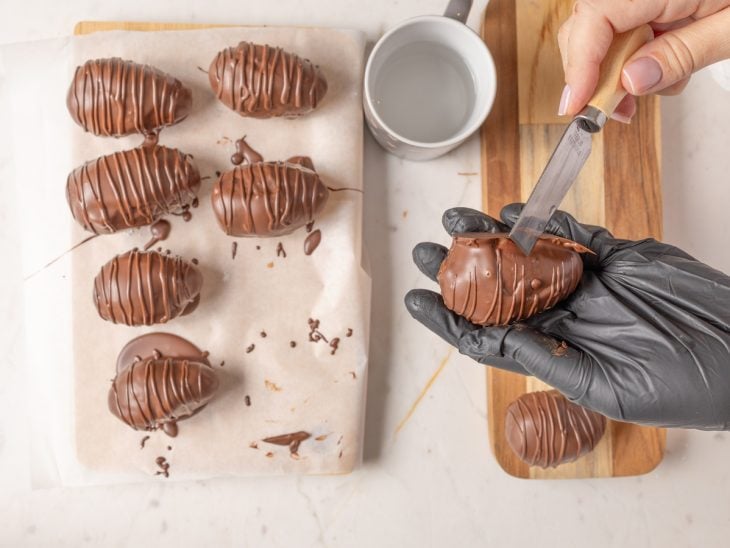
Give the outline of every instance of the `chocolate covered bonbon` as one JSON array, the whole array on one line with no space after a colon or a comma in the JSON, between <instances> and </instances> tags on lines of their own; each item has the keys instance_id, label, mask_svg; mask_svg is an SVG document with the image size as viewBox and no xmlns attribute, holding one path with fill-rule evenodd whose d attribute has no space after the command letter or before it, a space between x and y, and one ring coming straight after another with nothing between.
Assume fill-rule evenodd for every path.
<instances>
[{"instance_id":1,"label":"chocolate covered bonbon","mask_svg":"<svg viewBox=\"0 0 730 548\"><path fill-rule=\"evenodd\" d=\"M161 428L169 435L174 437L178 433L177 421L191 416L210 401L218 388L219 382L215 373L208 361L206 352L201 352L195 345L180 337L165 333L150 333L132 340L121 350L117 363L117 372L108 394L108 408L114 415L135 430L154 430Z\"/></svg>"},{"instance_id":2,"label":"chocolate covered bonbon","mask_svg":"<svg viewBox=\"0 0 730 548\"><path fill-rule=\"evenodd\" d=\"M583 264L579 253L591 252L580 244L555 236L545 235L538 240L531 254L527 256L504 234L474 233L454 235L451 247L438 272L438 279L445 306L473 323L481 325L504 325L528 318L553 306L570 295L576 288L582 276Z\"/></svg>"},{"instance_id":3,"label":"chocolate covered bonbon","mask_svg":"<svg viewBox=\"0 0 730 548\"><path fill-rule=\"evenodd\" d=\"M67 95L67 108L74 121L87 131L100 136L122 136L137 133L148 135L156 133L162 128L179 122L189 115L192 107L192 92L177 79L153 67L118 58L92 59L77 67Z\"/></svg>"},{"instance_id":4,"label":"chocolate covered bonbon","mask_svg":"<svg viewBox=\"0 0 730 548\"><path fill-rule=\"evenodd\" d=\"M605 417L569 401L559 392L552 390L524 394L507 407L505 422L505 436L509 445L518 457L529 465L547 468L574 461L593 450L604 434L607 422Z\"/></svg>"},{"instance_id":5,"label":"chocolate covered bonbon","mask_svg":"<svg viewBox=\"0 0 730 548\"><path fill-rule=\"evenodd\" d=\"M211 63L208 72L210 85L217 98L228 107L243 116L262 118L282 116L293 117L308 113L319 105L327 90L327 82L320 70L308 60L271 46L241 42L235 47L229 47L219 52Z\"/></svg>"},{"instance_id":6,"label":"chocolate covered bonbon","mask_svg":"<svg viewBox=\"0 0 730 548\"><path fill-rule=\"evenodd\" d=\"M117 152L97 158L73 170L67 178L66 197L74 219L88 231L100 234L111 233L126 229L150 225L164 215L184 209L193 204L200 187L200 175L190 156L170 148L149 143L133 149Z\"/></svg>"},{"instance_id":7,"label":"chocolate covered bonbon","mask_svg":"<svg viewBox=\"0 0 730 548\"><path fill-rule=\"evenodd\" d=\"M93 294L94 303L101 318L111 322L134 326L165 323L177 317L191 312L197 306L203 281L201 272L192 264L178 256L168 255L152 251L143 252L135 249L114 257L103 266L95 278Z\"/></svg>"}]
</instances>

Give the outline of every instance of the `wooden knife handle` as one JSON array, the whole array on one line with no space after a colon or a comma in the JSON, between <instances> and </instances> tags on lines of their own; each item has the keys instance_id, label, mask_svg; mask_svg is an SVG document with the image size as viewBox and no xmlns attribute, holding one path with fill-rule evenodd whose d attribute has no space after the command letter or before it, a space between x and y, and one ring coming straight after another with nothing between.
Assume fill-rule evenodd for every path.
<instances>
[{"instance_id":1,"label":"wooden knife handle","mask_svg":"<svg viewBox=\"0 0 730 548\"><path fill-rule=\"evenodd\" d=\"M627 91L623 88L621 81L622 70L627 60L642 46L654 38L653 31L649 25L644 25L631 31L616 35L609 50L600 67L600 74L595 93L588 105L600 110L608 119L612 115L623 98L627 95Z\"/></svg>"}]
</instances>

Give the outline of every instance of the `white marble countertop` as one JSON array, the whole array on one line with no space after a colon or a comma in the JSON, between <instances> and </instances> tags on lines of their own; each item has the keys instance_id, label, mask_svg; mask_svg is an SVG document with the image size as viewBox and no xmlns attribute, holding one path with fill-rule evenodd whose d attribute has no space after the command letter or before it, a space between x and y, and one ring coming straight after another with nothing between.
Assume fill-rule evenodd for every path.
<instances>
[{"instance_id":1,"label":"white marble countertop","mask_svg":"<svg viewBox=\"0 0 730 548\"><path fill-rule=\"evenodd\" d=\"M480 172L479 150L476 138L444 158L427 164L413 164L385 155L368 136L366 143L366 240L372 266L374 295L372 339L364 466L352 475L333 477L290 477L30 491L23 418L22 365L18 328L21 301L18 291L6 291L0 298L1 341L4 352L0 399L0 545L93 546L381 546L726 546L730 525L730 434L670 431L665 461L652 474L636 478L553 482L516 480L503 473L488 450L484 368L462 357L409 318L401 298L410 287L428 285L410 262L410 249L420 240L446 241L440 227L441 210L453 205L479 206L479 177L458 174ZM665 239L730 273L730 250L724 245L729 228L730 174L730 95L702 72L683 96L663 102ZM257 0L163 1L129 0L122 2L29 0L6 4L0 23L0 43L69 35L75 22L82 19L218 22L252 24L303 24L362 28L373 40L390 25L408 16L440 12L446 0L337 0ZM446 358L446 368L397 435L396 429L436 368ZM10 230L0 230L2 256L17 257ZM476 28L486 0L477 1L469 23ZM1 282L13 279L12 269L4 264ZM8 210L0 207L0 225L7 227Z\"/></svg>"}]
</instances>

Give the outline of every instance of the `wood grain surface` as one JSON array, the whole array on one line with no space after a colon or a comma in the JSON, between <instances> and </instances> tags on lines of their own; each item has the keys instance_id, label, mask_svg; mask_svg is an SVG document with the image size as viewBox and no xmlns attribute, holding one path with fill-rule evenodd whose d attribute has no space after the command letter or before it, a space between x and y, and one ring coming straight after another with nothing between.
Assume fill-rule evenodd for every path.
<instances>
[{"instance_id":1,"label":"wood grain surface","mask_svg":"<svg viewBox=\"0 0 730 548\"><path fill-rule=\"evenodd\" d=\"M493 54L497 68L498 90L494 106L481 131L483 194L483 210L496 217L503 205L527 199L568 121L557 116L557 108L564 83L556 36L561 24L571 13L572 0L490 0L482 26L482 36ZM561 207L586 223L606 226L617 236L635 239L652 236L661 239L660 132L658 98L641 98L634 122L628 126L610 121L601 135L594 136L593 154ZM638 475L649 472L662 461L666 435L663 430L610 421L605 436L593 452L575 462L546 470L530 467L519 459L507 444L504 433L504 417L507 406L523 393L548 388L539 380L487 367L488 425L491 446L499 463L506 472L520 478L560 479Z\"/></svg>"}]
</instances>

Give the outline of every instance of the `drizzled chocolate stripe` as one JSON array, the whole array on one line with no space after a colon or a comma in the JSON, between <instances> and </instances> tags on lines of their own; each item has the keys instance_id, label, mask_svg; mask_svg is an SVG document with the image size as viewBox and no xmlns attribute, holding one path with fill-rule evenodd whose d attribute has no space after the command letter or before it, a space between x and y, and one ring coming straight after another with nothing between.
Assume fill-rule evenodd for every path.
<instances>
[{"instance_id":1,"label":"drizzled chocolate stripe","mask_svg":"<svg viewBox=\"0 0 730 548\"><path fill-rule=\"evenodd\" d=\"M313 221L326 204L329 192L317 175L309 158L297 157L285 162L261 162L240 166L221 175L214 185L211 197L212 205L219 224L226 234L234 236L274 236L286 234Z\"/></svg>"},{"instance_id":2,"label":"drizzled chocolate stripe","mask_svg":"<svg viewBox=\"0 0 730 548\"><path fill-rule=\"evenodd\" d=\"M546 468L574 461L593 450L604 434L606 426L605 417L569 401L557 391L545 391L524 394L507 407L505 422L505 435L510 446L520 459L531 465Z\"/></svg>"},{"instance_id":3,"label":"drizzled chocolate stripe","mask_svg":"<svg viewBox=\"0 0 730 548\"><path fill-rule=\"evenodd\" d=\"M134 362L119 372L112 382L108 397L109 410L117 417L135 430L153 430L163 425L189 416L210 401L218 386L218 380L212 368L205 364L184 359L161 357L148 357Z\"/></svg>"},{"instance_id":4,"label":"drizzled chocolate stripe","mask_svg":"<svg viewBox=\"0 0 730 548\"><path fill-rule=\"evenodd\" d=\"M94 302L101 318L110 322L136 326L163 323L192 311L197 304L202 284L202 275L196 267L179 257L166 255L154 251L144 252L133 250L113 258L103 266L94 281Z\"/></svg>"},{"instance_id":5,"label":"drizzled chocolate stripe","mask_svg":"<svg viewBox=\"0 0 730 548\"><path fill-rule=\"evenodd\" d=\"M242 42L237 47L226 48L218 53L212 62L208 71L210 84L218 99L231 109L244 116L263 118L278 116L299 116L315 109L327 92L327 83L319 68L306 59L302 59L295 54L286 52L279 48Z\"/></svg>"},{"instance_id":6,"label":"drizzled chocolate stripe","mask_svg":"<svg viewBox=\"0 0 730 548\"><path fill-rule=\"evenodd\" d=\"M447 257L442 263L438 275L438 279L445 306L473 323L481 325L504 325L527 318L552 307L572 293L576 288L582 276L583 264L579 254L590 251L579 244L558 237L548 236L539 239L531 255L527 256L504 234L479 233L455 235Z\"/></svg>"},{"instance_id":7,"label":"drizzled chocolate stripe","mask_svg":"<svg viewBox=\"0 0 730 548\"><path fill-rule=\"evenodd\" d=\"M77 68L67 95L67 108L75 122L89 132L102 136L121 136L135 133L150 134L182 120L190 113L192 105L192 93L179 80L150 66L115 58L89 60Z\"/></svg>"},{"instance_id":8,"label":"drizzled chocolate stripe","mask_svg":"<svg viewBox=\"0 0 730 548\"><path fill-rule=\"evenodd\" d=\"M68 175L66 190L66 196L74 219L87 230L96 233L111 233L121 230L152 224L162 216L192 204L200 187L199 172L189 156L175 149L154 145L144 145L137 148L99 157L77 168Z\"/></svg>"}]
</instances>

